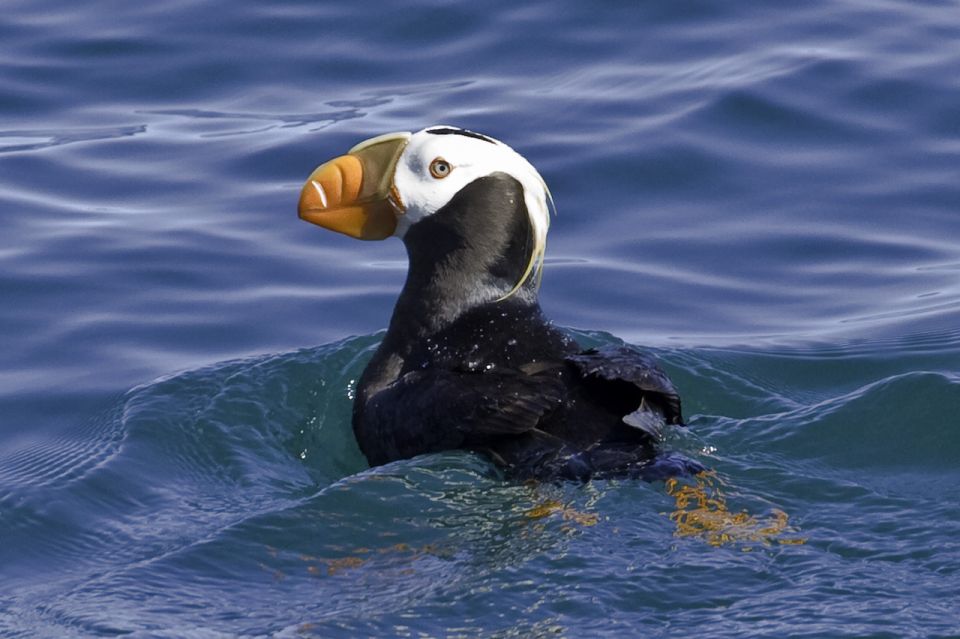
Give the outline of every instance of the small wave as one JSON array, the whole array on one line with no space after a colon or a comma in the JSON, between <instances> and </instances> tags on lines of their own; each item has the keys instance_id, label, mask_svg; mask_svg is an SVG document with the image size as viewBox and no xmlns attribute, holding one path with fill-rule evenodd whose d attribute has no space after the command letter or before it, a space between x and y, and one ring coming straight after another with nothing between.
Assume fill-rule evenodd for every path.
<instances>
[{"instance_id":1,"label":"small wave","mask_svg":"<svg viewBox=\"0 0 960 639\"><path fill-rule=\"evenodd\" d=\"M8 539L31 539L31 554L4 558L9 575L30 579L28 566L53 562L70 566L69 573L80 579L113 566L127 570L175 556L203 540L216 539L224 531L258 513L280 510L334 481L366 466L350 431L348 385L358 375L377 336L322 347L225 363L174 375L132 389L110 410L66 436L21 449L0 459L0 484L4 491Z\"/></svg>"},{"instance_id":2,"label":"small wave","mask_svg":"<svg viewBox=\"0 0 960 639\"><path fill-rule=\"evenodd\" d=\"M736 421L727 420L723 427L737 432L723 445L738 448L760 445L769 454L777 454L782 458L816 460L833 467L851 469L877 468L887 471L912 469L922 471L953 470L960 461L960 434L955 427L955 417L960 409L960 379L955 375L938 372L909 372L880 379L840 395L802 405L794 409Z\"/></svg>"}]
</instances>

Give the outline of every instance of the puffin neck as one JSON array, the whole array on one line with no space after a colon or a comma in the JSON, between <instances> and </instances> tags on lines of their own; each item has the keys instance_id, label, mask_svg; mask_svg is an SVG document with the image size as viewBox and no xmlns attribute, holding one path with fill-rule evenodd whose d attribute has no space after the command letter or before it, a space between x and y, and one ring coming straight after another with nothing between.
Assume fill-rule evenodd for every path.
<instances>
[{"instance_id":1,"label":"puffin neck","mask_svg":"<svg viewBox=\"0 0 960 639\"><path fill-rule=\"evenodd\" d=\"M403 237L409 255L409 269L406 282L397 303L391 326L404 324L420 337L442 330L468 311L481 305L495 303L508 293L524 275L534 244L534 236L526 209L522 185L506 173L495 173L470 183L442 208L411 226ZM537 305L537 278L531 276L510 299L519 304Z\"/></svg>"}]
</instances>

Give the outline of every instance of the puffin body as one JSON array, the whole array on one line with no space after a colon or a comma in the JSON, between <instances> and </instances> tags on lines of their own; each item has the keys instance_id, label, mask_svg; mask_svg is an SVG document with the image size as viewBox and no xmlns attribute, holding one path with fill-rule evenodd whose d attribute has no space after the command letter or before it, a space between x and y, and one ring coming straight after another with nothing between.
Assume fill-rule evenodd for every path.
<instances>
[{"instance_id":1,"label":"puffin body","mask_svg":"<svg viewBox=\"0 0 960 639\"><path fill-rule=\"evenodd\" d=\"M658 453L665 427L682 424L679 395L654 358L625 345L586 350L544 318L537 296L552 201L541 177L528 162L508 146L490 137L455 127L434 126L415 133L389 134L368 140L315 170L302 189L298 213L303 219L359 239L402 238L409 255L409 271L385 336L357 384L352 425L362 451L372 466L441 450L466 449L482 452L512 477L541 479L663 475L665 470L693 472L697 463Z\"/></svg>"}]
</instances>

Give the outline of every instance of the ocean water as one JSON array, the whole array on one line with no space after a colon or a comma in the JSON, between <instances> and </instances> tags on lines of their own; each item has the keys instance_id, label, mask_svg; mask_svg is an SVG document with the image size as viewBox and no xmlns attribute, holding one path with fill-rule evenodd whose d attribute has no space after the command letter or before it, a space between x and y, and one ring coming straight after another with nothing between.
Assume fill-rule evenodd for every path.
<instances>
[{"instance_id":1,"label":"ocean water","mask_svg":"<svg viewBox=\"0 0 960 639\"><path fill-rule=\"evenodd\" d=\"M4 0L0 37L0 637L674 637L957 637L960 629L960 6L952 2L638 3L371 3ZM505 481L481 458L453 451L369 469L350 434L352 386L382 335L405 272L400 242L359 243L298 221L295 205L302 181L316 165L371 135L441 123L462 125L501 138L537 165L557 200L541 297L546 313L586 345L623 341L651 348L676 380L690 425L669 444L712 469L703 476L668 482L613 481L529 485Z\"/></svg>"}]
</instances>

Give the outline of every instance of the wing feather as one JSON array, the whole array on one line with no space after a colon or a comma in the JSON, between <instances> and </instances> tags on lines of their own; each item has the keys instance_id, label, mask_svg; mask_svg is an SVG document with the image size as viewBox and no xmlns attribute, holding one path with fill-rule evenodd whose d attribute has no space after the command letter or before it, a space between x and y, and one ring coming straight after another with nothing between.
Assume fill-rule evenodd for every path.
<instances>
[{"instance_id":1,"label":"wing feather","mask_svg":"<svg viewBox=\"0 0 960 639\"><path fill-rule=\"evenodd\" d=\"M630 425L644 424L648 421L637 413L644 413L647 401L660 408L666 423L682 425L681 400L675 387L654 356L623 345L589 349L577 354L570 355L565 358L585 380L604 383L604 389L614 395L618 387L633 388L638 402L630 414Z\"/></svg>"}]
</instances>

